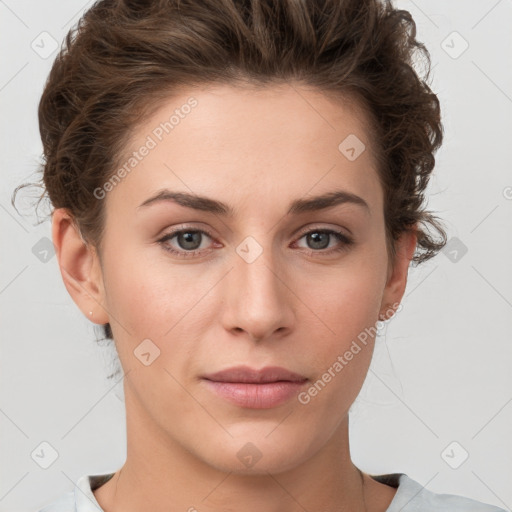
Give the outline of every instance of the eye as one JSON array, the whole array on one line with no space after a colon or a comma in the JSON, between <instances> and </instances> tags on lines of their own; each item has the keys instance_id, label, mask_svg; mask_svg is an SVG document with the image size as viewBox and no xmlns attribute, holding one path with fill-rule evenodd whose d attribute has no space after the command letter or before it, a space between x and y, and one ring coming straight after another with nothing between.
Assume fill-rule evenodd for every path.
<instances>
[{"instance_id":1,"label":"eye","mask_svg":"<svg viewBox=\"0 0 512 512\"><path fill-rule=\"evenodd\" d=\"M201 247L204 236L212 238L211 234L204 230L194 229L179 229L167 234L158 241L165 250L179 257L190 257L204 251L204 246L202 249ZM177 250L173 245L168 242L176 238Z\"/></svg>"},{"instance_id":2,"label":"eye","mask_svg":"<svg viewBox=\"0 0 512 512\"><path fill-rule=\"evenodd\" d=\"M344 232L328 229L313 229L302 234L299 240L305 238L307 243L312 250L308 251L309 255L314 255L318 254L321 255L344 251L354 244L353 239L343 233ZM325 251L333 239L338 242L338 245Z\"/></svg>"},{"instance_id":3,"label":"eye","mask_svg":"<svg viewBox=\"0 0 512 512\"><path fill-rule=\"evenodd\" d=\"M200 229L184 228L182 227L167 234L157 241L165 250L179 257L187 258L196 256L201 253L212 251L203 247L204 237L213 239L212 235L207 231ZM340 231L325 229L314 229L303 233L298 240L305 238L310 250L306 254L313 256L321 256L348 250L349 247L354 244L354 240ZM329 248L330 243L333 241L338 243L333 247ZM175 245L170 243L175 239Z\"/></svg>"}]
</instances>

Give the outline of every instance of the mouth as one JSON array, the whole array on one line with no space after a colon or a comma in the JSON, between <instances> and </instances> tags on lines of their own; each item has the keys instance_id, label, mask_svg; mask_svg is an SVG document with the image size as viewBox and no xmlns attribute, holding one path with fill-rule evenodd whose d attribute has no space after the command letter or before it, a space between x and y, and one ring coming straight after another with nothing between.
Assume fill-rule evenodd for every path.
<instances>
[{"instance_id":1,"label":"mouth","mask_svg":"<svg viewBox=\"0 0 512 512\"><path fill-rule=\"evenodd\" d=\"M281 367L267 367L259 370L244 366L238 366L204 376L203 380L210 390L221 397L240 407L256 409L266 409L278 406L286 402L299 392L309 380L304 376Z\"/></svg>"},{"instance_id":2,"label":"mouth","mask_svg":"<svg viewBox=\"0 0 512 512\"><path fill-rule=\"evenodd\" d=\"M211 374L203 376L205 379L216 382L247 383L266 383L282 381L291 382L302 382L308 379L304 376L284 368L275 366L267 367L260 369L256 369L246 366L237 366Z\"/></svg>"}]
</instances>

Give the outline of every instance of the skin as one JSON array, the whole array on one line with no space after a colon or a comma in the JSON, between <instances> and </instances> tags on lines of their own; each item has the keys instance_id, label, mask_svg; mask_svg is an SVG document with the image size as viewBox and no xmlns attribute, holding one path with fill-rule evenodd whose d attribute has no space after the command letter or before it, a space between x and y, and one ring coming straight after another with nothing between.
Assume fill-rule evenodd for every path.
<instances>
[{"instance_id":1,"label":"skin","mask_svg":"<svg viewBox=\"0 0 512 512\"><path fill-rule=\"evenodd\" d=\"M360 391L370 365L375 339L370 336L360 352L305 406L295 398L269 410L238 407L210 392L200 376L243 363L259 369L270 364L284 367L317 381L364 329L374 326L380 314L402 299L417 238L406 232L397 243L397 260L392 267L386 251L383 197L362 113L348 102L336 101L310 88L287 84L257 90L220 85L180 92L167 100L143 125L134 130L126 154L138 149L155 128L192 95L199 103L105 198L106 226L101 259L93 246L84 243L66 210L58 209L53 214L52 233L62 277L71 297L86 316L99 325L110 321L123 370L127 423L127 460L120 470L93 494L106 512L190 510L207 511L242 510L247 512L358 511L370 511L385 511L397 490L364 475L364 486L349 454L348 411ZM143 208L137 206L163 188L204 195L234 207L234 218L193 210L168 201ZM290 201L335 190L344 189L365 199L370 211L349 202L316 212L286 215ZM177 238L158 243L166 233L183 228L209 230L213 236L202 235L198 254L184 259L165 251L165 244L183 253L188 249ZM355 243L338 252L331 250L342 245L333 234L324 249L304 234L317 229L336 229L352 236ZM349 161L337 147L350 134L355 134L367 147L355 161ZM142 340L150 338L161 354L147 367L133 353ZM261 246L262 254L249 264L235 250L250 235ZM262 458L251 467L245 467L236 454L248 442L255 444Z\"/></svg>"}]
</instances>

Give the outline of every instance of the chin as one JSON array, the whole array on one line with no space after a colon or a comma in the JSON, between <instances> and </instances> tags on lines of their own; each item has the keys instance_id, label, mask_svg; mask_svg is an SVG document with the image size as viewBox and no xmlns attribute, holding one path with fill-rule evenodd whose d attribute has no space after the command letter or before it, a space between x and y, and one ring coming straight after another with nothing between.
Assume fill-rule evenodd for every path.
<instances>
[{"instance_id":1,"label":"chin","mask_svg":"<svg viewBox=\"0 0 512 512\"><path fill-rule=\"evenodd\" d=\"M196 453L209 465L221 471L244 475L262 475L282 473L292 469L304 462L315 453L316 445L320 448L321 443L316 443L311 439L304 439L299 432L295 433L283 429L280 435L271 429L266 429L265 434L261 435L250 434L246 431L246 435L239 435L222 442L211 440L206 448L206 453Z\"/></svg>"}]
</instances>

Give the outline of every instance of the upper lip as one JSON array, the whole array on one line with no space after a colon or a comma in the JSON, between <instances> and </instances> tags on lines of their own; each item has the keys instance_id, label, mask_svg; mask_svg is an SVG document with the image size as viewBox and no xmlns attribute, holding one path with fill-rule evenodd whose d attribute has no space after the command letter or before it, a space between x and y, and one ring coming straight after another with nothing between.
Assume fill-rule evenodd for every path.
<instances>
[{"instance_id":1,"label":"upper lip","mask_svg":"<svg viewBox=\"0 0 512 512\"><path fill-rule=\"evenodd\" d=\"M275 366L271 366L260 369L254 369L248 366L236 366L211 374L205 375L204 378L213 381L221 382L254 383L264 383L282 381L301 382L307 380L307 378L284 368Z\"/></svg>"}]
</instances>

